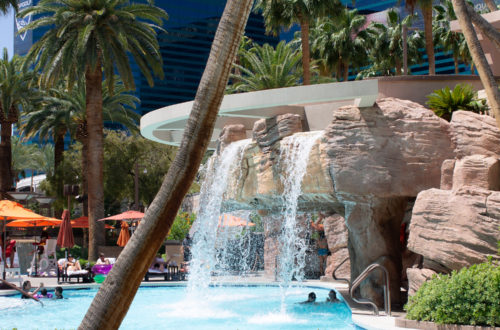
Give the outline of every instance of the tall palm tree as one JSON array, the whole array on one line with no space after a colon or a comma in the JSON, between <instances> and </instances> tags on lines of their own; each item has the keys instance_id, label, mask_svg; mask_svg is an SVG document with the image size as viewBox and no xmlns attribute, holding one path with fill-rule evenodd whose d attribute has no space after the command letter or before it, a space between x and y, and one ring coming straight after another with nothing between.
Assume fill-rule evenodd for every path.
<instances>
[{"instance_id":1,"label":"tall palm tree","mask_svg":"<svg viewBox=\"0 0 500 330\"><path fill-rule=\"evenodd\" d=\"M17 13L18 9L18 1L16 0L0 0L0 12L4 14L6 14L9 10L12 7Z\"/></svg>"},{"instance_id":2,"label":"tall palm tree","mask_svg":"<svg viewBox=\"0 0 500 330\"><path fill-rule=\"evenodd\" d=\"M39 145L31 144L23 144L20 138L14 135L11 139L12 161L12 169L14 178L18 178L19 175L26 176L26 170L31 169L40 170L38 162L34 160L39 157L40 151Z\"/></svg>"},{"instance_id":3,"label":"tall palm tree","mask_svg":"<svg viewBox=\"0 0 500 330\"><path fill-rule=\"evenodd\" d=\"M319 19L311 34L312 40L312 46L315 52L319 53L325 64L331 71L335 71L337 79L347 81L350 68L359 67L367 63L368 58L367 47L371 42L370 36L364 28L366 21L365 15L359 15L357 9L351 10L345 8L333 19L328 17Z\"/></svg>"},{"instance_id":4,"label":"tall palm tree","mask_svg":"<svg viewBox=\"0 0 500 330\"><path fill-rule=\"evenodd\" d=\"M428 61L429 75L435 75L435 59L434 52L433 31L432 27L433 27L432 21L433 11L433 0L406 0L406 5L410 12L413 13L416 6L418 5L421 9L423 15L424 25L424 30L425 44L426 52L428 57Z\"/></svg>"},{"instance_id":5,"label":"tall palm tree","mask_svg":"<svg viewBox=\"0 0 500 330\"><path fill-rule=\"evenodd\" d=\"M396 10L392 9L387 12L387 17L386 24L376 22L372 22L367 31L372 35L373 43L370 48L370 58L373 63L373 67L368 71L381 73L384 75L391 75L394 71L396 75L402 75L403 59L403 27L412 25L413 16L406 16L402 21L399 14ZM419 48L423 47L423 41L418 33L413 33L407 37L407 47L408 57L410 64L415 64L420 62L422 56L420 55Z\"/></svg>"},{"instance_id":6,"label":"tall palm tree","mask_svg":"<svg viewBox=\"0 0 500 330\"><path fill-rule=\"evenodd\" d=\"M156 197L148 209L140 225L123 250L104 283L100 288L78 329L117 329L125 316L149 265L150 261L159 249L168 233L183 199L195 177L209 143L232 65L253 4L253 0L232 0L227 3L214 39L206 68L200 82L195 99L183 136L180 147Z\"/></svg>"},{"instance_id":7,"label":"tall palm tree","mask_svg":"<svg viewBox=\"0 0 500 330\"><path fill-rule=\"evenodd\" d=\"M12 168L11 137L12 135L12 125L17 123L21 109L26 109L31 106L31 103L37 95L36 91L32 87L34 80L34 75L32 71L24 68L22 59L16 55L9 61L7 50L4 49L3 56L0 60L0 123L1 129L0 133L1 137L0 148L0 185L0 199L5 198L5 193L11 189L13 185L14 179Z\"/></svg>"},{"instance_id":8,"label":"tall palm tree","mask_svg":"<svg viewBox=\"0 0 500 330\"><path fill-rule=\"evenodd\" d=\"M434 6L434 10L436 14L434 18L434 23L433 30L435 39L433 43L441 45L444 50L451 52L454 62L455 74L459 74L459 61L461 60L466 63L471 62L469 53L463 50L467 49L465 39L462 33L452 31L450 27L450 22L457 19L453 7L451 0L445 0L439 5Z\"/></svg>"},{"instance_id":9,"label":"tall palm tree","mask_svg":"<svg viewBox=\"0 0 500 330\"><path fill-rule=\"evenodd\" d=\"M303 85L309 85L311 79L310 70L309 28L316 18L336 15L342 10L343 6L339 0L284 0L280 1L272 0L257 0L254 9L262 12L265 21L266 31L276 34L283 28L289 28L294 24L299 24L301 33L302 56L303 74Z\"/></svg>"},{"instance_id":10,"label":"tall palm tree","mask_svg":"<svg viewBox=\"0 0 500 330\"><path fill-rule=\"evenodd\" d=\"M232 74L231 77L234 81L233 85L228 85L227 90L230 92L244 92L261 90L275 88L297 86L302 76L301 63L301 59L302 55L300 50L294 49L291 45L281 41L275 48L266 43L262 46L253 43L247 48L241 46L238 55L241 64L233 64L240 74Z\"/></svg>"},{"instance_id":11,"label":"tall palm tree","mask_svg":"<svg viewBox=\"0 0 500 330\"><path fill-rule=\"evenodd\" d=\"M62 160L64 148L64 136L69 133L71 137L82 143L82 164L83 173L82 182L82 194L87 194L87 174L86 169L88 144L85 115L86 109L86 90L84 80L79 80L77 86L70 90L61 85L45 91L44 101L41 109L27 112L21 119L23 133L28 137L37 137L47 140L52 139L54 143L53 161L55 166L56 184L58 193L62 194L62 177L57 170ZM138 98L126 92L125 88L120 79L116 78L114 83L113 90L109 92L107 81L103 81L102 85L103 91L103 121L120 124L133 132L138 131L137 124L141 118L134 110L139 102Z\"/></svg>"},{"instance_id":12,"label":"tall palm tree","mask_svg":"<svg viewBox=\"0 0 500 330\"><path fill-rule=\"evenodd\" d=\"M104 217L103 164L103 129L102 106L103 102L102 85L103 73L107 80L110 91L114 83L115 69L123 81L125 88L135 89L129 58L129 54L133 58L150 85L154 85L151 71L163 79L162 58L155 32L168 16L164 10L149 4L130 4L128 0L41 0L37 5L23 10L19 15L24 16L32 14L40 17L29 24L19 32L46 26L48 31L31 47L26 59L37 60L36 69L42 72L41 80L42 85L51 85L65 77L70 89L76 77L84 76L86 89L86 119L88 135L88 176L93 179L88 181L89 225L89 259L97 260L97 246L104 244L104 225L96 220Z\"/></svg>"},{"instance_id":13,"label":"tall palm tree","mask_svg":"<svg viewBox=\"0 0 500 330\"><path fill-rule=\"evenodd\" d=\"M482 83L485 89L489 104L490 107L495 117L498 126L500 129L500 93L494 76L484 54L473 26L467 7L465 0L452 0L454 10L461 28L464 34L472 58L476 66Z\"/></svg>"}]
</instances>

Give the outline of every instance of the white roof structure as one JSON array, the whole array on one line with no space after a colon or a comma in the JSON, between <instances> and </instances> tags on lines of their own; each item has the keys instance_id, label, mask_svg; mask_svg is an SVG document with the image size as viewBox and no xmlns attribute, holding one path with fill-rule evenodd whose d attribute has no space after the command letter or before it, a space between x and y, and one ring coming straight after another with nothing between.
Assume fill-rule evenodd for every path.
<instances>
[{"instance_id":1,"label":"white roof structure","mask_svg":"<svg viewBox=\"0 0 500 330\"><path fill-rule=\"evenodd\" d=\"M42 174L40 175L33 176L33 182L32 182L32 178L31 176L26 178L20 179L22 180L17 181L16 186L16 190L19 191L23 188L31 187L32 183L33 184L33 189L34 193L39 191L39 186L42 181L46 179L46 174Z\"/></svg>"},{"instance_id":2,"label":"white roof structure","mask_svg":"<svg viewBox=\"0 0 500 330\"><path fill-rule=\"evenodd\" d=\"M268 118L278 115L288 113L300 114L306 120L310 130L323 130L330 121L333 109L345 105L356 105L362 107L368 107L373 105L379 94L378 80L368 80L300 86L266 90L238 94L226 95L222 102L209 148L214 150L217 139L223 127L229 124L243 124L248 132L246 136L250 138L254 122L262 118ZM153 141L176 146L180 144L185 126L193 105L194 100L165 107L148 113L141 118L140 129L143 136Z\"/></svg>"}]
</instances>

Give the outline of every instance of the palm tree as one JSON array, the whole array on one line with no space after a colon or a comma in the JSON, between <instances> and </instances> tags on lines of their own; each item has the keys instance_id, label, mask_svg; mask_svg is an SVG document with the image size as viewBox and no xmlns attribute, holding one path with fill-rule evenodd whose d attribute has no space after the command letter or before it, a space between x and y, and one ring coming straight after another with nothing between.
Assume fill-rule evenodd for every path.
<instances>
[{"instance_id":1,"label":"palm tree","mask_svg":"<svg viewBox=\"0 0 500 330\"><path fill-rule=\"evenodd\" d=\"M466 2L463 0L452 0L454 10L466 40L472 58L477 69L482 83L485 89L489 104L490 107L495 117L498 126L500 129L500 95L498 86L480 44L476 33L472 24L471 18L468 11Z\"/></svg>"},{"instance_id":2,"label":"palm tree","mask_svg":"<svg viewBox=\"0 0 500 330\"><path fill-rule=\"evenodd\" d=\"M26 56L28 60L37 60L36 69L42 71L41 84L50 86L65 77L70 90L76 77L84 76L86 89L86 118L88 138L88 176L93 179L88 181L89 226L89 259L97 260L97 246L104 244L104 224L96 221L104 217L103 166L103 129L102 106L103 102L102 87L103 73L107 80L110 91L114 83L115 69L121 78L126 89L135 89L129 58L129 54L133 58L150 85L154 85L151 71L163 79L162 58L155 32L168 16L162 9L149 4L130 4L128 0L41 0L38 5L25 9L19 14L23 17L32 14L40 17L29 24L19 32L42 27L48 27L47 31L32 47Z\"/></svg>"},{"instance_id":3,"label":"palm tree","mask_svg":"<svg viewBox=\"0 0 500 330\"><path fill-rule=\"evenodd\" d=\"M11 7L17 12L18 10L18 1L16 0L0 0L0 12L4 14L6 14Z\"/></svg>"},{"instance_id":4,"label":"palm tree","mask_svg":"<svg viewBox=\"0 0 500 330\"><path fill-rule=\"evenodd\" d=\"M56 191L62 195L62 177L58 171L63 156L65 135L69 133L71 137L82 143L82 167L83 171L82 182L82 194L87 194L87 165L87 156L88 144L85 115L86 109L86 90L84 81L80 80L71 91L61 85L47 90L43 99L44 103L41 109L27 112L21 119L23 132L27 137L38 137L45 140L53 139L54 143L53 161L55 168ZM137 124L141 118L134 110L139 102L138 98L126 92L124 85L119 78L115 78L113 90L109 92L107 81L103 81L102 85L103 91L103 121L120 124L133 132L138 132Z\"/></svg>"},{"instance_id":5,"label":"palm tree","mask_svg":"<svg viewBox=\"0 0 500 330\"><path fill-rule=\"evenodd\" d=\"M233 64L239 74L231 74L231 79L235 80L232 85L228 85L227 90L230 92L244 92L261 90L275 88L297 86L302 76L301 63L301 59L302 55L300 50L294 49L291 45L281 41L275 48L266 43L262 46L253 43L245 47L241 47L238 53L238 57L241 64Z\"/></svg>"},{"instance_id":6,"label":"palm tree","mask_svg":"<svg viewBox=\"0 0 500 330\"><path fill-rule=\"evenodd\" d=\"M484 0L485 3L490 11L491 12L498 10L497 6L494 0Z\"/></svg>"},{"instance_id":7,"label":"palm tree","mask_svg":"<svg viewBox=\"0 0 500 330\"><path fill-rule=\"evenodd\" d=\"M373 43L370 48L370 58L374 65L366 72L371 74L382 73L382 75L389 75L393 74L402 75L403 57L403 27L412 25L413 16L406 16L402 21L399 14L396 10L392 9L387 12L387 23L383 24L376 22L371 23L368 30L373 39ZM414 33L407 37L407 48L410 64L415 64L420 62L422 57L418 49L423 47L423 41L418 33Z\"/></svg>"},{"instance_id":8,"label":"palm tree","mask_svg":"<svg viewBox=\"0 0 500 330\"><path fill-rule=\"evenodd\" d=\"M253 4L253 0L235 0L228 1L217 30L204 74L203 74L183 136L180 147L156 197L148 209L140 225L123 250L104 283L100 288L78 329L117 329L121 323L146 272L149 263L162 244L169 231L184 197L193 182L209 143L232 65Z\"/></svg>"},{"instance_id":9,"label":"palm tree","mask_svg":"<svg viewBox=\"0 0 500 330\"><path fill-rule=\"evenodd\" d=\"M424 33L426 51L428 58L429 75L435 75L435 64L434 49L432 25L433 7L433 0L406 0L406 5L410 12L413 13L416 5L420 7L422 11L424 22Z\"/></svg>"},{"instance_id":10,"label":"palm tree","mask_svg":"<svg viewBox=\"0 0 500 330\"><path fill-rule=\"evenodd\" d=\"M14 135L11 139L12 161L12 165L13 177L18 179L19 175L25 177L26 175L25 171L28 169L40 169L38 163L34 160L39 157L40 149L36 144L23 144L20 138Z\"/></svg>"},{"instance_id":11,"label":"palm tree","mask_svg":"<svg viewBox=\"0 0 500 330\"><path fill-rule=\"evenodd\" d=\"M12 125L17 123L21 109L26 109L31 106L30 102L38 95L32 87L34 75L32 71L23 68L23 62L21 58L16 55L9 61L7 50L4 48L3 57L0 61L0 124L1 128L0 157L1 160L0 165L0 199L5 198L5 193L11 189L14 181L12 166L11 139L12 133Z\"/></svg>"},{"instance_id":12,"label":"palm tree","mask_svg":"<svg viewBox=\"0 0 500 330\"><path fill-rule=\"evenodd\" d=\"M365 16L359 15L357 9L351 10L344 8L335 19L329 18L325 18L319 19L311 34L312 43L312 47L315 53L318 53L320 58L324 61L324 66L329 68L330 72L335 71L337 80L343 79L344 81L348 81L349 69L359 67L367 63L368 56L367 49L371 41L370 35L363 28L366 22Z\"/></svg>"},{"instance_id":13,"label":"palm tree","mask_svg":"<svg viewBox=\"0 0 500 330\"><path fill-rule=\"evenodd\" d=\"M298 23L300 25L301 35L302 54L303 80L303 85L309 85L311 77L310 72L309 28L316 18L330 16L334 16L340 12L343 6L339 0L284 0L280 1L272 0L257 0L254 9L262 12L266 27L266 31L276 34L284 27L289 28L294 24Z\"/></svg>"},{"instance_id":14,"label":"palm tree","mask_svg":"<svg viewBox=\"0 0 500 330\"><path fill-rule=\"evenodd\" d=\"M461 60L466 63L471 62L469 52L464 52L464 48L468 50L466 44L465 39L462 33L451 31L450 22L457 19L454 11L452 2L449 0L444 0L441 5L434 6L434 10L437 14L434 18L434 23L433 30L435 39L433 43L441 45L444 50L451 52L454 60L455 74L459 74L459 61Z\"/></svg>"}]
</instances>

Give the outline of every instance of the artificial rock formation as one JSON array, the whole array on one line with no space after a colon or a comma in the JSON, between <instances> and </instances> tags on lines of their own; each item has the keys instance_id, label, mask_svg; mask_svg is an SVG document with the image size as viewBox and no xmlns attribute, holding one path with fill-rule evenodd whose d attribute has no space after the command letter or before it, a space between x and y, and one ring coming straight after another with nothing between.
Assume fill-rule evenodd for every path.
<instances>
[{"instance_id":1,"label":"artificial rock formation","mask_svg":"<svg viewBox=\"0 0 500 330\"><path fill-rule=\"evenodd\" d=\"M420 191L439 187L441 182L441 165L445 160L454 158L453 146L450 133L450 124L439 118L431 111L413 102L390 98L378 100L374 107L362 108L347 106L333 111L333 119L321 138L316 141L310 153L306 174L302 182L302 192L297 203L300 212L319 211L338 214L344 217L348 233L347 247L349 252L351 280L355 278L371 263L378 262L384 265L391 273L392 301L398 303L400 298L398 294L401 281L401 262L400 226L403 220L409 198L416 197ZM287 141L284 137L294 133L301 127L298 115L284 115L276 118L258 121L254 127L253 142L247 147L242 158L240 176L228 179L231 190L226 192L223 206L227 209L258 209L279 215L282 209L283 177L284 173L280 159L280 147L286 146ZM360 294L375 301L379 305L383 304L382 279L378 274L373 274L361 285ZM337 251L346 255L345 248Z\"/></svg>"},{"instance_id":2,"label":"artificial rock formation","mask_svg":"<svg viewBox=\"0 0 500 330\"><path fill-rule=\"evenodd\" d=\"M326 276L331 278L335 268L340 265L335 274L337 278L343 278L350 279L350 261L348 260L342 264L345 259L349 259L348 244L348 233L344 218L338 214L334 214L327 217L323 220L326 238L328 243L328 247L331 254L328 258L325 273Z\"/></svg>"},{"instance_id":3,"label":"artificial rock formation","mask_svg":"<svg viewBox=\"0 0 500 330\"><path fill-rule=\"evenodd\" d=\"M499 162L500 152L500 133L493 118L465 111L457 111L453 115L450 125L450 133L454 146L454 158L444 161L441 169L442 173L440 189L431 189L420 192L416 200L412 215L408 248L414 252L423 256L422 270L408 270L410 294L414 292L428 276L419 276L425 270L446 273L477 263L486 261L489 256L496 256L497 243L500 239L500 166Z\"/></svg>"}]
</instances>

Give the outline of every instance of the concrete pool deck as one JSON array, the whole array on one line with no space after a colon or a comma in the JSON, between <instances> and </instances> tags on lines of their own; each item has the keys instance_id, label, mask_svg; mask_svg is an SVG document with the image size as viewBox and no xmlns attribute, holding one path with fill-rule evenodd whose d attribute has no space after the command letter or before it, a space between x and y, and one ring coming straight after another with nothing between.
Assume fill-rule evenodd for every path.
<instances>
[{"instance_id":1,"label":"concrete pool deck","mask_svg":"<svg viewBox=\"0 0 500 330\"><path fill-rule=\"evenodd\" d=\"M351 299L348 293L348 287L346 283L339 281L307 280L301 283L306 286L328 289L334 289L340 293L352 312L352 317L353 323L360 327L371 330L386 330L409 329L396 326L396 318L405 316L403 312L393 312L391 317L385 315L383 311L380 311L380 316L374 316L372 310L356 303ZM56 277L30 277L26 275L22 275L23 280L29 280L34 288L38 287L42 283L50 290L54 289L56 286L60 286L64 289L76 289L99 288L101 284L95 283L77 283L75 279L70 283L58 284ZM218 277L214 278L219 283L226 285L277 285L273 278L264 276L263 272L259 272L243 277L232 276ZM162 281L153 279L148 282L142 282L140 287L163 286L185 286L187 281ZM18 293L14 290L0 290L0 296L6 296Z\"/></svg>"}]
</instances>

